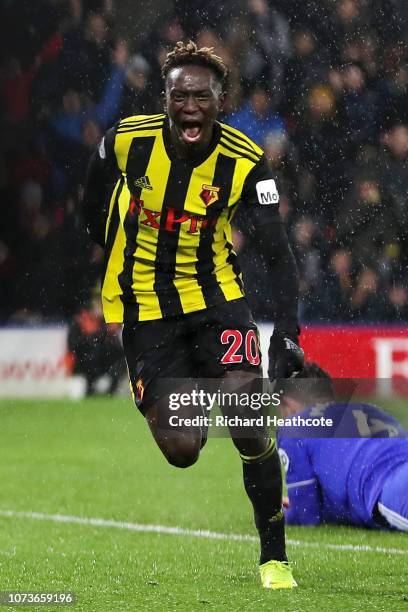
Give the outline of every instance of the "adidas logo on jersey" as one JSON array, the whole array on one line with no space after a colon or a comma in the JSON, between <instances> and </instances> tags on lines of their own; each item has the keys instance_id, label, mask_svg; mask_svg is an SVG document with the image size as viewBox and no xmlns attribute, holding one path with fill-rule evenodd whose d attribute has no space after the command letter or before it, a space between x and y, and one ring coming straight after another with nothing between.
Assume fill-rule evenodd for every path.
<instances>
[{"instance_id":1,"label":"adidas logo on jersey","mask_svg":"<svg viewBox=\"0 0 408 612\"><path fill-rule=\"evenodd\" d=\"M134 181L135 186L145 189L152 190L153 188L151 184L148 176L142 176Z\"/></svg>"}]
</instances>

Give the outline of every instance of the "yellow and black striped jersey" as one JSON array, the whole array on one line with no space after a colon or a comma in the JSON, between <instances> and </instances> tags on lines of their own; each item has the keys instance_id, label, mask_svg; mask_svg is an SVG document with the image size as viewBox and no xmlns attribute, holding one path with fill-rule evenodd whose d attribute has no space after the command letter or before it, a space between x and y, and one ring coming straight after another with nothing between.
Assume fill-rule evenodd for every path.
<instances>
[{"instance_id":1,"label":"yellow and black striped jersey","mask_svg":"<svg viewBox=\"0 0 408 612\"><path fill-rule=\"evenodd\" d=\"M140 115L124 119L106 135L94 157L88 173L87 198L87 216L95 219L88 224L96 228L103 218L104 228L99 228L105 249L105 267L102 285L102 300L106 322L129 322L165 318L197 311L243 296L243 287L231 236L231 221L240 200L248 211L248 220L257 223L277 216L279 198L274 181L261 149L241 132L229 126L216 122L212 141L204 155L187 159L178 158L171 140L167 118L163 115ZM103 193L109 193L109 201Z\"/></svg>"}]
</instances>

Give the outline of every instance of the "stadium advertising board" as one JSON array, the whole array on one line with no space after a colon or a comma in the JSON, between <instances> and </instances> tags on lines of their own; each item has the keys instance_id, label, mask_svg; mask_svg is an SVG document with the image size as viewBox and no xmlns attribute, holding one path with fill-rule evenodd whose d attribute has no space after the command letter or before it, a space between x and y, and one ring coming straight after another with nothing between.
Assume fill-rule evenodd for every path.
<instances>
[{"instance_id":1,"label":"stadium advertising board","mask_svg":"<svg viewBox=\"0 0 408 612\"><path fill-rule=\"evenodd\" d=\"M385 396L395 394L408 395L408 330L404 327L390 326L386 327L358 326L347 327L331 326L310 326L304 326L301 337L301 343L308 361L316 361L335 378L360 378L369 381L368 390ZM69 374L66 343L67 331L65 327L34 329L0 329L0 396L57 396L72 395L72 381ZM266 355L270 336L273 328L272 324L260 324L262 354Z\"/></svg>"},{"instance_id":2,"label":"stadium advertising board","mask_svg":"<svg viewBox=\"0 0 408 612\"><path fill-rule=\"evenodd\" d=\"M366 391L385 396L389 396L393 394L408 395L408 328L399 326L323 326L305 325L302 330L301 339L301 344L307 360L316 362L335 378L363 379L367 381L365 387ZM273 325L260 325L262 355L267 354L268 341Z\"/></svg>"},{"instance_id":3,"label":"stadium advertising board","mask_svg":"<svg viewBox=\"0 0 408 612\"><path fill-rule=\"evenodd\" d=\"M38 328L39 329L13 328L0 330L0 397L60 396L67 395L70 384L68 379L66 342L67 338L67 329L64 327Z\"/></svg>"}]
</instances>

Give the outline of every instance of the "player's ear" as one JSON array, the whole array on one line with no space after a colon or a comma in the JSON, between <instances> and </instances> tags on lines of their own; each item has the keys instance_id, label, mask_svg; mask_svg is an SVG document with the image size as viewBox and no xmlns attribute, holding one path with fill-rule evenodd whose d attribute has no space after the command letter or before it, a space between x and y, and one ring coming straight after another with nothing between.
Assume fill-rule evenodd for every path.
<instances>
[{"instance_id":1,"label":"player's ear","mask_svg":"<svg viewBox=\"0 0 408 612\"><path fill-rule=\"evenodd\" d=\"M220 93L218 100L218 111L221 112L223 111L225 103L226 97L226 91L225 93L224 91Z\"/></svg>"},{"instance_id":2,"label":"player's ear","mask_svg":"<svg viewBox=\"0 0 408 612\"><path fill-rule=\"evenodd\" d=\"M166 92L163 90L161 93L161 98L163 107L165 114L167 111L167 99Z\"/></svg>"}]
</instances>

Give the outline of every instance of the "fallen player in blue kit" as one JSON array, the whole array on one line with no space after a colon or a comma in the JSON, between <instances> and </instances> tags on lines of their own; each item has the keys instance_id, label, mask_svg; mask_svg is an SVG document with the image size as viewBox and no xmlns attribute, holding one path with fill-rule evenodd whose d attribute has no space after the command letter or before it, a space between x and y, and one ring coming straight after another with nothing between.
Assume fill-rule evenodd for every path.
<instances>
[{"instance_id":1,"label":"fallen player in blue kit","mask_svg":"<svg viewBox=\"0 0 408 612\"><path fill-rule=\"evenodd\" d=\"M357 403L338 403L334 399L331 377L315 364L306 364L301 372L293 379L284 381L280 407L283 417L324 417L333 421L333 427L284 427L279 429L277 439L281 460L286 472L288 498L284 498L285 516L287 524L316 525L323 523L343 524L375 528L391 528L408 532L408 433L396 419L374 405Z\"/></svg>"}]
</instances>

